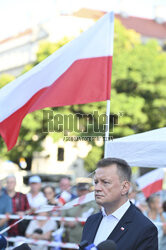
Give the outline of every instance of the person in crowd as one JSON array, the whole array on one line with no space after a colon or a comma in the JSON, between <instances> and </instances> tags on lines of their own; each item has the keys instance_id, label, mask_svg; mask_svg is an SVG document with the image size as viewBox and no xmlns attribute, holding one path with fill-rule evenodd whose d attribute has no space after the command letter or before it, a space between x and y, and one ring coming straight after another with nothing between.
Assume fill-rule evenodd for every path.
<instances>
[{"instance_id":1,"label":"person in crowd","mask_svg":"<svg viewBox=\"0 0 166 250\"><path fill-rule=\"evenodd\" d=\"M106 240L113 240L116 244L118 250L130 250L158 250L158 240L157 235L158 235L156 226L145 216L139 211L135 205L130 202L128 198L128 194L130 187L131 173L131 169L127 162L121 159L117 158L106 158L101 160L97 163L97 167L95 171L94 179L95 187L95 199L98 205L102 207L101 211L98 213L90 216L87 220L84 227L82 237L82 241L86 240L90 244L94 243L96 245Z\"/></svg>"},{"instance_id":2,"label":"person in crowd","mask_svg":"<svg viewBox=\"0 0 166 250\"><path fill-rule=\"evenodd\" d=\"M135 205L136 205L137 201L136 197L138 192L138 189L135 183L131 183L131 184L128 195L129 200Z\"/></svg>"},{"instance_id":3,"label":"person in crowd","mask_svg":"<svg viewBox=\"0 0 166 250\"><path fill-rule=\"evenodd\" d=\"M158 230L159 249L160 250L164 250L166 247L166 245L164 249L162 246L162 244L163 238L166 233L166 225L163 223L166 223L166 221L164 217L163 210L161 204L160 196L156 194L154 194L147 198L148 207L148 211L145 214L156 226ZM162 223L164 224L161 224Z\"/></svg>"},{"instance_id":4,"label":"person in crowd","mask_svg":"<svg viewBox=\"0 0 166 250\"><path fill-rule=\"evenodd\" d=\"M166 248L166 234L164 229L164 233L161 240L161 250L165 250ZM166 221L166 201L164 201L162 205L163 213L163 215ZM164 227L166 226L165 224Z\"/></svg>"},{"instance_id":5,"label":"person in crowd","mask_svg":"<svg viewBox=\"0 0 166 250\"><path fill-rule=\"evenodd\" d=\"M31 238L35 240L51 240L52 232L56 230L57 229L57 225L55 221L53 220L47 219L45 220L34 220L30 222L26 231L26 236L27 238ZM32 245L30 246L32 250L46 250L49 248L46 246L34 246ZM50 214L47 212L41 212L37 215L40 216L47 216Z\"/></svg>"},{"instance_id":6,"label":"person in crowd","mask_svg":"<svg viewBox=\"0 0 166 250\"><path fill-rule=\"evenodd\" d=\"M143 214L146 214L148 210L148 205L146 201L146 199L141 199L143 200L140 200L137 207L138 207Z\"/></svg>"},{"instance_id":7,"label":"person in crowd","mask_svg":"<svg viewBox=\"0 0 166 250\"><path fill-rule=\"evenodd\" d=\"M162 205L164 215L166 215L166 201L164 201Z\"/></svg>"},{"instance_id":8,"label":"person in crowd","mask_svg":"<svg viewBox=\"0 0 166 250\"><path fill-rule=\"evenodd\" d=\"M15 187L16 189L16 179L14 175L9 175L6 179L6 192L11 199L12 199L13 213L14 214L16 214L20 216L24 216L24 215L29 213L30 211L30 207L26 195L20 192L16 192ZM16 225L8 231L8 235L11 236L13 236L24 235L26 227L27 221L24 221ZM9 225L13 224L16 220L9 220Z\"/></svg>"},{"instance_id":9,"label":"person in crowd","mask_svg":"<svg viewBox=\"0 0 166 250\"><path fill-rule=\"evenodd\" d=\"M139 190L137 185L136 184L136 183L131 182L131 184L128 195L129 201L133 203L141 212L145 211L147 208L147 204L143 195L141 195L141 191Z\"/></svg>"},{"instance_id":10,"label":"person in crowd","mask_svg":"<svg viewBox=\"0 0 166 250\"><path fill-rule=\"evenodd\" d=\"M77 196L71 192L71 183L70 178L67 177L63 177L60 181L59 186L60 190L60 194L57 195L57 198L59 198L62 192L65 191L71 194L71 196L70 200L75 199Z\"/></svg>"},{"instance_id":11,"label":"person in crowd","mask_svg":"<svg viewBox=\"0 0 166 250\"><path fill-rule=\"evenodd\" d=\"M99 211L99 208L95 202L96 201L93 201L77 206L67 210L65 210L62 212L62 216L65 217L76 217L74 218L81 217L85 219L86 219L92 214ZM70 242L75 243L79 243L81 239L82 232L84 224L83 222L73 221L71 222L65 222L65 237L63 238L67 238L64 240ZM77 185L77 189L78 197L80 197L89 193L90 185L87 183L78 183Z\"/></svg>"},{"instance_id":12,"label":"person in crowd","mask_svg":"<svg viewBox=\"0 0 166 250\"><path fill-rule=\"evenodd\" d=\"M46 198L45 198L43 193L41 191L41 178L38 176L31 176L29 179L30 191L27 195L28 201L31 208L34 212L38 209L43 205L47 204L47 202Z\"/></svg>"},{"instance_id":13,"label":"person in crowd","mask_svg":"<svg viewBox=\"0 0 166 250\"><path fill-rule=\"evenodd\" d=\"M43 188L43 192L47 200L47 204L50 205L58 205L56 197L55 188L53 186L49 185L48 185Z\"/></svg>"},{"instance_id":14,"label":"person in crowd","mask_svg":"<svg viewBox=\"0 0 166 250\"><path fill-rule=\"evenodd\" d=\"M0 180L0 214L2 214L8 216L11 214L12 214L12 201L10 197L6 194L2 188L2 184ZM0 221L0 231L1 231L7 227L8 225L8 218L1 218ZM6 232L2 234L5 236L7 236L7 232Z\"/></svg>"}]
</instances>

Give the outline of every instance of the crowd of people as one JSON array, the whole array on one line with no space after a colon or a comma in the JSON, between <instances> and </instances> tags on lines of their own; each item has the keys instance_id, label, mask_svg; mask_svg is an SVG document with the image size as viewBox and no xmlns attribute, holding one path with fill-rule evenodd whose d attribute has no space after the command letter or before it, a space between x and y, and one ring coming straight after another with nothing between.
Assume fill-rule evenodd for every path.
<instances>
[{"instance_id":1,"label":"crowd of people","mask_svg":"<svg viewBox=\"0 0 166 250\"><path fill-rule=\"evenodd\" d=\"M31 176L29 179L30 192L26 194L20 192L16 192L16 179L14 175L11 175L6 178L6 185L3 187L0 182L0 215L6 215L6 217L0 219L0 231L7 227L7 226L12 224L17 220L9 219L9 215L14 214L21 216L29 214L36 215L36 211L44 205L53 205L55 206L64 205L63 200L61 197L61 193L67 192L69 196L68 201L80 196L88 194L90 191L90 183L78 183L76 186L76 194L71 193L71 182L69 178L65 177L60 180L59 187L60 193L56 192L55 187L48 185L42 186L42 182L40 176ZM84 223L76 221L64 222L58 222L54 220L44 219L46 220L24 220L16 225L3 234L10 237L21 236L25 236L25 237L37 240L55 240L52 234L54 232L59 228L63 226L64 229L62 237L63 242L80 243ZM166 249L166 201L162 203L161 196L158 194L154 194L147 198L141 201L139 199L138 191L135 185L131 185L128 196L131 202L138 207L138 209L154 223L158 230L159 250L163 250ZM83 205L74 207L67 210L62 210L62 212L51 214L48 212L41 212L37 214L40 216L45 216L47 217L52 216L73 217L77 218L78 217L87 218L101 209L94 200ZM45 246L33 246L32 244L31 249L42 250L49 249Z\"/></svg>"},{"instance_id":2,"label":"crowd of people","mask_svg":"<svg viewBox=\"0 0 166 250\"><path fill-rule=\"evenodd\" d=\"M61 223L54 220L50 220L49 216L77 217L87 217L93 213L97 211L98 208L95 202L90 202L80 207L75 207L70 209L65 212L59 212L51 214L47 212L42 212L36 213L37 209L38 210L44 205L62 206L65 202L63 198L63 193L67 194L67 201L69 201L86 194L90 191L90 183L78 183L76 186L76 192L74 193L71 192L71 181L68 177L64 177L60 180L58 189L60 193L57 193L55 187L47 184L42 187L42 182L40 177L36 175L30 177L28 182L29 184L30 190L26 195L20 192L16 192L16 179L14 175L11 175L6 178L6 184L3 188L0 182L0 215L6 215L6 218L0 219L0 231L7 227L8 225L12 225L17 220L9 219L9 215L13 214L21 216L28 215L32 215L45 216L49 218L45 220L24 220L19 223L6 232L5 231L4 235L9 237L22 236L33 239L38 240L54 240L52 233L56 231L59 227L63 226L65 228L64 232L62 236L62 240L66 242L79 243L81 239L82 230L84 223L75 222ZM33 246L32 244L31 249L40 249L44 250L49 249L45 246Z\"/></svg>"},{"instance_id":3,"label":"crowd of people","mask_svg":"<svg viewBox=\"0 0 166 250\"><path fill-rule=\"evenodd\" d=\"M140 196L140 192L135 185L131 185L131 188L129 192L129 197L130 201L132 201L144 215L148 217L156 226L158 231L158 238L159 250L163 250L166 249L166 201L163 201L163 199L161 193L155 193L150 196L147 198L143 197L143 195L141 192L141 199Z\"/></svg>"}]
</instances>

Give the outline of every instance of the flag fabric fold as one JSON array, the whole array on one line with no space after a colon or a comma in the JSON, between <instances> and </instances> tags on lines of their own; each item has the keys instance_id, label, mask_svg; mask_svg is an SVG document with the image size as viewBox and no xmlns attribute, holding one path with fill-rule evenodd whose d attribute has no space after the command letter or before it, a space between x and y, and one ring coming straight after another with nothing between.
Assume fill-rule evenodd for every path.
<instances>
[{"instance_id":1,"label":"flag fabric fold","mask_svg":"<svg viewBox=\"0 0 166 250\"><path fill-rule=\"evenodd\" d=\"M136 181L140 189L141 189L145 196L147 198L154 193L158 192L162 190L164 175L164 169L162 168L161 168L151 171L144 175L138 178Z\"/></svg>"},{"instance_id":2,"label":"flag fabric fold","mask_svg":"<svg viewBox=\"0 0 166 250\"><path fill-rule=\"evenodd\" d=\"M81 104L102 101L110 99L111 77L112 64L113 46L114 16L112 12L107 14L99 20L90 28L75 39L64 46L26 73L4 87L0 91L0 133L6 143L9 150L15 145L19 132L23 118L29 113L47 107L55 107L68 105Z\"/></svg>"}]
</instances>

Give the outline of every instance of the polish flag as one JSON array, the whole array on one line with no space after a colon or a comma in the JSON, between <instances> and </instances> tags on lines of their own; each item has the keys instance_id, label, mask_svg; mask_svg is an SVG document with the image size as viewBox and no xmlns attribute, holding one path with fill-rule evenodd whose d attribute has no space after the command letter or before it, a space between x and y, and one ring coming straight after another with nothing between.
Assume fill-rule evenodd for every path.
<instances>
[{"instance_id":1,"label":"polish flag","mask_svg":"<svg viewBox=\"0 0 166 250\"><path fill-rule=\"evenodd\" d=\"M15 145L19 132L23 118L29 113L47 107L54 107L103 101L110 99L111 78L113 45L114 16L112 12L107 14L95 23L92 27L75 39L64 46L26 73L4 87L0 91L0 133L6 143L9 150Z\"/></svg>"},{"instance_id":2,"label":"polish flag","mask_svg":"<svg viewBox=\"0 0 166 250\"><path fill-rule=\"evenodd\" d=\"M151 194L162 190L164 175L164 170L163 168L159 168L159 169L154 170L138 178L136 181L138 185L144 194L147 199Z\"/></svg>"},{"instance_id":3,"label":"polish flag","mask_svg":"<svg viewBox=\"0 0 166 250\"><path fill-rule=\"evenodd\" d=\"M72 196L69 192L65 191L63 191L58 199L59 200L57 200L60 205L63 205L70 201Z\"/></svg>"}]
</instances>

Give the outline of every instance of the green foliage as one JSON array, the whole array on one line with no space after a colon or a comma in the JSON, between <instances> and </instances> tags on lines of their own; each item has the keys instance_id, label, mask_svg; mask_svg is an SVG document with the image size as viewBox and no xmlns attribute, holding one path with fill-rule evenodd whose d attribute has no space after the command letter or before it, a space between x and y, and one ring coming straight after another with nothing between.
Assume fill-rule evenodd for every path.
<instances>
[{"instance_id":1,"label":"green foliage","mask_svg":"<svg viewBox=\"0 0 166 250\"><path fill-rule=\"evenodd\" d=\"M0 88L4 87L6 84L14 80L15 78L15 77L9 74L3 74L1 75L0 76Z\"/></svg>"},{"instance_id":2,"label":"green foliage","mask_svg":"<svg viewBox=\"0 0 166 250\"><path fill-rule=\"evenodd\" d=\"M22 72L22 74L26 73L27 72L33 68L35 66L33 64L29 64L25 66Z\"/></svg>"},{"instance_id":3,"label":"green foliage","mask_svg":"<svg viewBox=\"0 0 166 250\"><path fill-rule=\"evenodd\" d=\"M96 164L102 157L103 159L103 151L102 147L93 146L91 151L89 152L88 157L85 158L84 163L85 168L90 172L94 171L95 167L96 169Z\"/></svg>"},{"instance_id":4,"label":"green foliage","mask_svg":"<svg viewBox=\"0 0 166 250\"><path fill-rule=\"evenodd\" d=\"M49 56L50 55L52 54L57 50L67 43L73 39L73 38L64 37L64 38L59 41L55 43L52 43L48 41L42 41L39 46L39 48L37 52L37 60L35 64L39 63Z\"/></svg>"}]
</instances>

